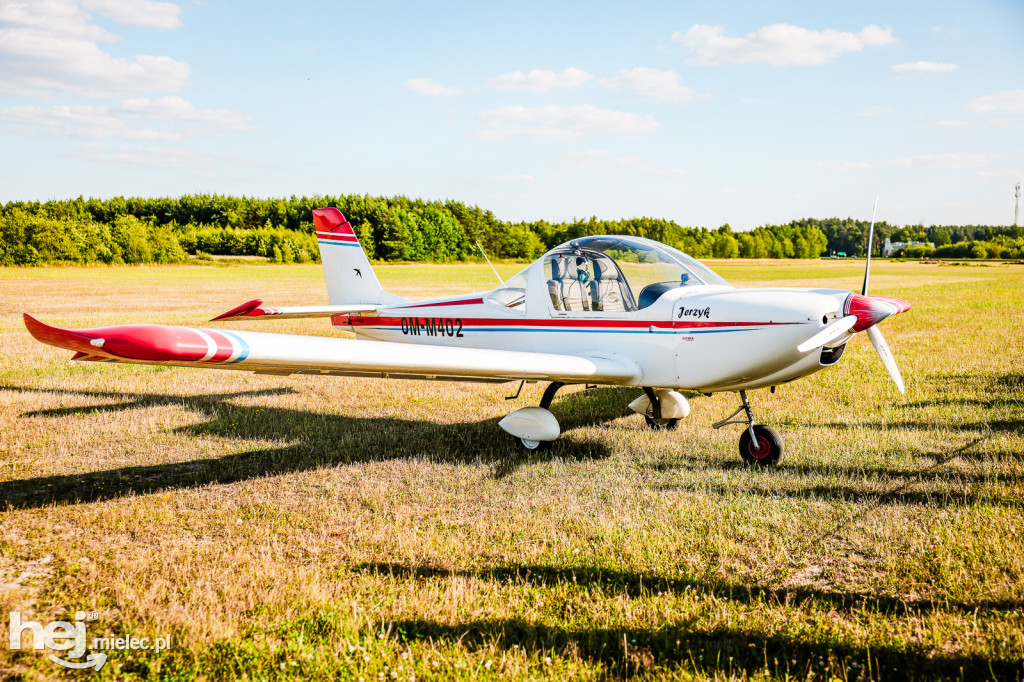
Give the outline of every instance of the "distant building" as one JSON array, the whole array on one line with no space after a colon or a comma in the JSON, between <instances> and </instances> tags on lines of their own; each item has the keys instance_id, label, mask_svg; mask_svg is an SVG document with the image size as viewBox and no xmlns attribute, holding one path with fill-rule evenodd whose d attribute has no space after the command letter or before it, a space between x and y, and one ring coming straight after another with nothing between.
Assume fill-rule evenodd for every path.
<instances>
[{"instance_id":1,"label":"distant building","mask_svg":"<svg viewBox=\"0 0 1024 682\"><path fill-rule=\"evenodd\" d=\"M891 242L887 236L883 245L882 252L882 257L889 257L894 253L909 247L924 246L934 247L934 243L918 241L902 242Z\"/></svg>"}]
</instances>

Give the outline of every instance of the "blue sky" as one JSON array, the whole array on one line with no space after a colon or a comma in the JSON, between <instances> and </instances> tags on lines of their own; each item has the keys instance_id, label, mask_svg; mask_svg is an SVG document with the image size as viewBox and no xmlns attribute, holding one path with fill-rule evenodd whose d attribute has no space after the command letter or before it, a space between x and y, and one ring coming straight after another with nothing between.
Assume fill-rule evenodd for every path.
<instances>
[{"instance_id":1,"label":"blue sky","mask_svg":"<svg viewBox=\"0 0 1024 682\"><path fill-rule=\"evenodd\" d=\"M469 3L223 2L219 0L0 0L0 201L96 196L173 196L196 192L259 196L365 193L459 200L491 209L503 220L662 217L687 225L743 229L803 217L869 217L873 198L880 194L879 218L898 224L1011 224L1014 186L1024 179L1024 2L1009 0L962 2L550 2Z\"/></svg>"}]
</instances>

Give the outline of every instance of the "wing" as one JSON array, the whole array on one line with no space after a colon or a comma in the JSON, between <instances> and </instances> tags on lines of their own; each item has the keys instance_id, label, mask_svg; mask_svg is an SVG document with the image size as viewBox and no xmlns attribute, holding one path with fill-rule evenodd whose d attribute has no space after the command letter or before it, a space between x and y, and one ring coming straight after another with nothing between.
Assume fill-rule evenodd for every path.
<instances>
[{"instance_id":1,"label":"wing","mask_svg":"<svg viewBox=\"0 0 1024 682\"><path fill-rule=\"evenodd\" d=\"M77 352L73 359L86 360L244 370L265 374L319 374L392 378L498 382L524 379L568 382L642 385L642 373L635 361L627 357L611 355L573 355L420 345L256 332L233 331L149 324L138 324L78 330L66 330L44 324L26 314L23 319L29 331L38 341Z\"/></svg>"}]
</instances>

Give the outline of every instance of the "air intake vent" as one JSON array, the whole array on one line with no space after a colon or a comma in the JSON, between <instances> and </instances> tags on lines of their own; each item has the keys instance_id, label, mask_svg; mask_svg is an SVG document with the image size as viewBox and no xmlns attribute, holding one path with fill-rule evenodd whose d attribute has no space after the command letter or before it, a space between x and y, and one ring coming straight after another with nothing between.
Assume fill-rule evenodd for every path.
<instances>
[{"instance_id":1,"label":"air intake vent","mask_svg":"<svg viewBox=\"0 0 1024 682\"><path fill-rule=\"evenodd\" d=\"M834 348L824 347L821 350L819 361L822 366L829 366L838 362L842 356L845 350L846 344Z\"/></svg>"}]
</instances>

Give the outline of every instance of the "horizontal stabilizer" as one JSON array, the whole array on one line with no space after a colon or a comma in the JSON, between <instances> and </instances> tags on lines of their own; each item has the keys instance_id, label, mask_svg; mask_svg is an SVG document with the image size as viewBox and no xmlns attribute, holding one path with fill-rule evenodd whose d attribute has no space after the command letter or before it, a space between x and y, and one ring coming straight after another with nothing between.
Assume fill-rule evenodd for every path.
<instances>
[{"instance_id":1,"label":"horizontal stabilizer","mask_svg":"<svg viewBox=\"0 0 1024 682\"><path fill-rule=\"evenodd\" d=\"M378 311L379 307L371 304L354 304L319 306L277 307L263 306L263 301L258 298L241 305L211 319L211 321L246 319L273 317L278 319L331 317L335 315L369 313Z\"/></svg>"}]
</instances>

